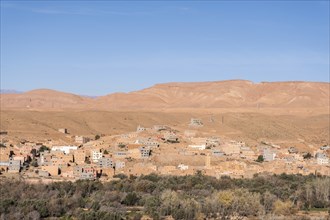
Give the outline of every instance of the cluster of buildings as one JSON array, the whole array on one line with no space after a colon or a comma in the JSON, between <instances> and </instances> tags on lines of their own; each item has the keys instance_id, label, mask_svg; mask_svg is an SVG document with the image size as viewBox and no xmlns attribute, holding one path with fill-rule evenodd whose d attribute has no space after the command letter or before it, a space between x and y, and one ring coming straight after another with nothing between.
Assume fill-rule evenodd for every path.
<instances>
[{"instance_id":1,"label":"cluster of buildings","mask_svg":"<svg viewBox=\"0 0 330 220\"><path fill-rule=\"evenodd\" d=\"M88 137L78 136L73 137L74 145L59 145L52 142L44 143L39 143L24 141L17 144L2 143L0 150L0 172L4 175L12 173L18 173L24 177L29 178L58 179L74 180L83 179L110 179L117 174L134 175L146 174L155 172L166 175L182 175L193 174L198 171L216 177L227 175L234 177L250 177L257 173L267 172L278 173L298 173L307 174L317 172L326 175L330 175L330 161L329 157L330 147L326 145L308 154L301 152L295 147L283 147L265 142L254 146L248 146L245 142L229 140L215 136L202 137L193 127L197 128L203 126L202 120L192 118L189 127L193 129L180 132L164 125L156 125L150 128L138 126L136 131L119 135L105 136L97 140ZM64 134L68 134L68 129L59 129Z\"/></svg>"}]
</instances>

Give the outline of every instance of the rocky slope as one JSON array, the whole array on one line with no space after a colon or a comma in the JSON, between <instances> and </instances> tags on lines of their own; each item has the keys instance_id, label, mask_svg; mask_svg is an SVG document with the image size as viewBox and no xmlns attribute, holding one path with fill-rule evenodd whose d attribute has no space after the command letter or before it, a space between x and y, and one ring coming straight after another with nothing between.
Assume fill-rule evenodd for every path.
<instances>
[{"instance_id":1,"label":"rocky slope","mask_svg":"<svg viewBox=\"0 0 330 220\"><path fill-rule=\"evenodd\" d=\"M92 99L91 98L50 90L35 90L20 94L1 94L1 107L5 109L10 108L26 109L29 108L42 110L47 109L59 110L60 109L97 109L101 110L144 109L192 108L196 109L209 108L261 108L265 107L276 108L298 108L329 107L330 84L319 82L274 82L254 83L249 81L239 80L231 80L229 81L206 82L196 83L174 83L158 84L152 87L138 91L129 93L116 93Z\"/></svg>"}]
</instances>

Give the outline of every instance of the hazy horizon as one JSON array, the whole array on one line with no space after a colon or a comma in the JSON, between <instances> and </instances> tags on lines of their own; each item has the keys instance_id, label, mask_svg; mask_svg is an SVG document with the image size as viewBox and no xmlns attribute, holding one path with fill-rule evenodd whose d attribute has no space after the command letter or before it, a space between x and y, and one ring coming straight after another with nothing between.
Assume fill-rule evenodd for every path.
<instances>
[{"instance_id":1,"label":"hazy horizon","mask_svg":"<svg viewBox=\"0 0 330 220\"><path fill-rule=\"evenodd\" d=\"M200 2L196 1L178 2L93 2L77 1L73 2L1 1L1 89L13 89L23 91L44 88L77 94L99 96L111 93L136 91L159 83L215 81L238 79L250 80L256 83L266 81L300 81L329 82L329 1L259 2Z\"/></svg>"},{"instance_id":2,"label":"hazy horizon","mask_svg":"<svg viewBox=\"0 0 330 220\"><path fill-rule=\"evenodd\" d=\"M134 92L145 89L155 86L159 84L176 83L210 83L214 82L233 81L249 81L255 84L264 83L278 83L297 82L301 82L320 83L330 83L329 81L325 82L319 81L301 81L297 80L287 81L266 81L254 82L250 80L242 79L228 79L226 80L206 81L193 81L187 82L189 81L183 82L174 82L156 83L148 87L140 88L136 90L128 91L121 91L109 92L104 94L96 95L84 94L80 94L72 92L60 90L49 88L35 88L28 90L23 91L15 88L16 89L9 88L11 89L5 88L1 88L0 90L0 94L16 94L23 93L35 90L52 90L62 92L69 93L81 96L84 96L92 98L99 97L111 94L118 93L127 93Z\"/></svg>"}]
</instances>

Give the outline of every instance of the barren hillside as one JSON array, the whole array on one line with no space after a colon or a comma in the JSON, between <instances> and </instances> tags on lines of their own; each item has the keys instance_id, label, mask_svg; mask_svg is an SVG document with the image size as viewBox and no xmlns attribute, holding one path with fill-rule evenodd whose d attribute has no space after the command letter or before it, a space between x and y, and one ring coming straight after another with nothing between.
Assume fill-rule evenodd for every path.
<instances>
[{"instance_id":1,"label":"barren hillside","mask_svg":"<svg viewBox=\"0 0 330 220\"><path fill-rule=\"evenodd\" d=\"M14 139L43 140L51 139L58 140L69 140L65 135L58 132L58 128L68 128L70 135L83 135L92 136L96 134L119 134L134 131L138 125L150 127L156 124L166 124L178 130L183 134L185 130L196 130L201 136L216 136L225 137L236 140L242 140L252 144L265 140L280 143L301 143L302 139L304 145L313 144L319 145L330 143L330 127L329 115L302 116L286 115L272 115L260 113L245 112L219 112L211 115L207 113L198 113L193 111L187 112L145 112L141 111L129 112L98 111L25 111L5 110L1 112L1 130L8 131L8 136ZM191 118L199 118L203 120L204 126L200 128L188 127Z\"/></svg>"},{"instance_id":2,"label":"barren hillside","mask_svg":"<svg viewBox=\"0 0 330 220\"><path fill-rule=\"evenodd\" d=\"M329 101L330 83L298 82L286 82L264 83L255 84L249 81L234 80L232 81L206 82L200 83L177 83L159 84L147 89L131 93L111 94L107 96L101 97L97 100L99 106L106 106L109 108L197 108L221 108L244 107L254 107L258 108L267 107L283 108L304 107L329 107Z\"/></svg>"},{"instance_id":3,"label":"barren hillside","mask_svg":"<svg viewBox=\"0 0 330 220\"><path fill-rule=\"evenodd\" d=\"M291 82L253 83L249 81L237 80L229 81L207 82L197 83L176 83L158 84L153 87L130 93L116 93L93 99L76 95L50 90L35 90L20 94L1 94L1 107L6 110L7 108L46 110L77 109L83 110L90 109L109 110L150 109L211 108L265 108L329 108L329 103L330 83L304 82Z\"/></svg>"},{"instance_id":4,"label":"barren hillside","mask_svg":"<svg viewBox=\"0 0 330 220\"><path fill-rule=\"evenodd\" d=\"M92 99L68 93L61 92L53 90L45 89L37 89L39 90L34 90L27 92L19 94L0 94L1 106L2 109L10 108L23 109L37 109L41 110L54 109L88 109L92 103Z\"/></svg>"},{"instance_id":5,"label":"barren hillside","mask_svg":"<svg viewBox=\"0 0 330 220\"><path fill-rule=\"evenodd\" d=\"M67 127L72 135L118 134L135 130L137 125L150 126L157 124L166 124L174 127L182 132L191 129L188 125L191 118L201 118L204 122L205 126L197 130L204 135L214 135L247 141L254 143L264 140L290 144L299 143L306 147L310 144L324 144L329 143L330 130L329 97L330 83L300 82L253 83L248 81L235 80L229 81L194 83L174 83L160 84L137 92L112 94L94 99L50 90L36 90L20 94L1 94L1 130L9 131L9 136L16 138L39 139L69 139L64 135L57 132L58 128Z\"/></svg>"}]
</instances>

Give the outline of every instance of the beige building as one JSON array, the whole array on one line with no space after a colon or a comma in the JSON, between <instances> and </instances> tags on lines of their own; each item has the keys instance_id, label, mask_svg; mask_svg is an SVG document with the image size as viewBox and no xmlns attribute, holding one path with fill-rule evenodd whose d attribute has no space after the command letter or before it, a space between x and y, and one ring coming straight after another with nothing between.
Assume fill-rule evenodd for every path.
<instances>
[{"instance_id":1,"label":"beige building","mask_svg":"<svg viewBox=\"0 0 330 220\"><path fill-rule=\"evenodd\" d=\"M74 162L78 164L84 164L86 159L86 155L85 151L77 150L79 151L75 151L74 154Z\"/></svg>"},{"instance_id":2,"label":"beige building","mask_svg":"<svg viewBox=\"0 0 330 220\"><path fill-rule=\"evenodd\" d=\"M255 160L257 157L256 153L251 149L248 147L242 147L241 150L241 158L244 158L250 160Z\"/></svg>"},{"instance_id":3,"label":"beige building","mask_svg":"<svg viewBox=\"0 0 330 220\"><path fill-rule=\"evenodd\" d=\"M8 161L9 159L10 152L10 148L6 147L7 148L0 148L0 161Z\"/></svg>"},{"instance_id":4,"label":"beige building","mask_svg":"<svg viewBox=\"0 0 330 220\"><path fill-rule=\"evenodd\" d=\"M61 128L57 130L60 132L66 134L68 134L68 130L65 128Z\"/></svg>"},{"instance_id":5,"label":"beige building","mask_svg":"<svg viewBox=\"0 0 330 220\"><path fill-rule=\"evenodd\" d=\"M58 176L59 172L59 167L57 166L42 166L41 169L48 172L51 176Z\"/></svg>"},{"instance_id":6,"label":"beige building","mask_svg":"<svg viewBox=\"0 0 330 220\"><path fill-rule=\"evenodd\" d=\"M227 155L239 155L240 153L240 147L239 145L227 144L223 146L222 145L221 150Z\"/></svg>"},{"instance_id":7,"label":"beige building","mask_svg":"<svg viewBox=\"0 0 330 220\"><path fill-rule=\"evenodd\" d=\"M84 144L90 141L90 138L82 136L75 136L75 142L80 144Z\"/></svg>"}]
</instances>

